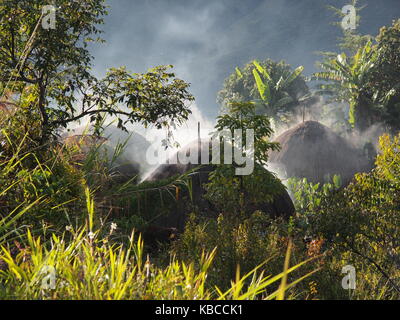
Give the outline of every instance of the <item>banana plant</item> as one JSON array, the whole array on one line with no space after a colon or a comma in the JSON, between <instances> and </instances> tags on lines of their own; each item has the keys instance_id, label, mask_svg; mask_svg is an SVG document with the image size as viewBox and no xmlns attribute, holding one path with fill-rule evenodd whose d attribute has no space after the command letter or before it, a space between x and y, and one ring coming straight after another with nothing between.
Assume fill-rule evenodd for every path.
<instances>
[{"instance_id":1,"label":"banana plant","mask_svg":"<svg viewBox=\"0 0 400 320\"><path fill-rule=\"evenodd\" d=\"M289 95L288 90L289 85L301 75L304 70L304 66L300 66L292 72L287 72L280 75L279 79L272 77L267 69L262 66L256 59L253 63L255 67L253 70L253 74L262 103L263 107L266 109L266 113L272 118L275 123L281 121L281 115L287 113L287 107L294 102L300 102L300 99L295 99Z\"/></svg>"},{"instance_id":2,"label":"banana plant","mask_svg":"<svg viewBox=\"0 0 400 320\"><path fill-rule=\"evenodd\" d=\"M325 62L320 63L320 67L325 71L313 74L313 79L327 81L330 83L319 85L319 94L335 95L335 101L344 102L348 102L350 106L349 111L349 123L352 128L362 126L360 122L367 119L374 102L364 94L365 88L369 80L369 76L375 65L377 57L377 53L373 48L372 42L370 40L364 47L360 48L356 54L352 57L348 57L345 53L340 54L335 58L326 60Z\"/></svg>"}]
</instances>

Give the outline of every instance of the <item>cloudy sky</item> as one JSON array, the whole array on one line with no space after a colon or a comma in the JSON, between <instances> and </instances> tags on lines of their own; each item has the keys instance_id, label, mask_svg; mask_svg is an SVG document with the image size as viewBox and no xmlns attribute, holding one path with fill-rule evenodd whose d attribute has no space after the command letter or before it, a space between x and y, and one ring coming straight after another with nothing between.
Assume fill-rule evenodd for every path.
<instances>
[{"instance_id":1,"label":"cloudy sky","mask_svg":"<svg viewBox=\"0 0 400 320\"><path fill-rule=\"evenodd\" d=\"M164 64L174 64L177 76L191 83L191 92L196 96L196 104L204 118L211 120L218 114L219 107L216 102L216 94L221 89L223 81L235 68L255 58L260 59L271 58L277 60L282 59L296 67L302 64L306 69L305 74L310 74L315 71L315 61L319 58L316 51L335 51L336 38L340 36L340 29L330 24L335 19L332 12L326 9L327 3L342 7L350 0L109 0L110 11L103 27L106 44L92 48L92 52L95 57L94 69L97 74L102 75L107 68L125 65L130 71L143 72L154 66ZM391 24L392 20L400 17L400 0L362 0L367 6L362 13L361 32L376 35L381 26Z\"/></svg>"}]
</instances>

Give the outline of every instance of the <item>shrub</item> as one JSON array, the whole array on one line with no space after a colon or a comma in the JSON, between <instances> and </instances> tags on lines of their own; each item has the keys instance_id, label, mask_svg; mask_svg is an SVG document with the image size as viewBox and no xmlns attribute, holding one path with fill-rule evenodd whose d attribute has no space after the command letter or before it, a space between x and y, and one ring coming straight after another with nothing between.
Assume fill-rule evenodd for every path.
<instances>
[{"instance_id":1,"label":"shrub","mask_svg":"<svg viewBox=\"0 0 400 320\"><path fill-rule=\"evenodd\" d=\"M24 215L20 224L29 224L34 228L41 227L43 223L49 225L65 227L69 219L80 219L77 215L69 217L65 216L66 208L73 206L77 208L81 205L79 202L82 198L84 181L83 176L77 169L73 167L58 148L52 147L48 147L46 153L37 151L29 152L25 151L24 146L25 141L29 139L27 135L16 141L12 141L7 131L3 130L3 143L6 147L5 150L12 150L12 153L2 158L0 164L0 184L2 187L2 192L0 196L0 202L2 205L2 215L6 215L11 212L24 205L39 201L36 206ZM12 226L18 229L18 226L14 225Z\"/></svg>"},{"instance_id":2,"label":"shrub","mask_svg":"<svg viewBox=\"0 0 400 320\"><path fill-rule=\"evenodd\" d=\"M188 263L198 261L203 251L207 251L216 247L216 255L208 276L211 282L224 289L229 288L231 282L235 277L238 266L243 273L249 272L259 265L263 264L261 269L265 274L278 273L284 262L285 250L290 240L285 223L272 220L267 214L257 211L245 219L240 219L238 215L220 215L218 219L199 219L196 215L192 215L187 224L184 232L180 237L178 241L173 244L173 251L178 258ZM302 244L294 242L292 252L292 260L295 264L308 258L304 253ZM294 291L290 291L290 296L294 298ZM277 287L271 286L271 292ZM300 276L296 271L293 276ZM310 264L310 268L316 265ZM313 269L305 269L309 271Z\"/></svg>"},{"instance_id":3,"label":"shrub","mask_svg":"<svg viewBox=\"0 0 400 320\"><path fill-rule=\"evenodd\" d=\"M399 136L391 139L386 134L380 138L381 154L377 156L376 167L371 173L357 174L354 182L344 189L333 193L323 199L317 213L313 215L310 223L315 233L327 240L330 244L330 248L336 256L346 260L347 264L351 264L356 267L357 273L362 280L363 291L357 290L353 293L359 298L376 297L376 290L378 285L380 298L398 298L400 293L399 281L400 275L399 271L400 261L400 189L399 181L400 161Z\"/></svg>"}]
</instances>

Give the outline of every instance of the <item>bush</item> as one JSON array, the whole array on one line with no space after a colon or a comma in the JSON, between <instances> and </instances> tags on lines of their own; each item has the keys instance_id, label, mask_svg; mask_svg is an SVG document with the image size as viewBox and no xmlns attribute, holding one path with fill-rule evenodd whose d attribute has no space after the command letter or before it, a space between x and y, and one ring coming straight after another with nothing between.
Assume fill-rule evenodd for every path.
<instances>
[{"instance_id":1,"label":"bush","mask_svg":"<svg viewBox=\"0 0 400 320\"><path fill-rule=\"evenodd\" d=\"M79 219L79 215L65 216L66 209L71 207L78 208L82 205L82 200L84 181L82 173L71 165L60 149L56 147L49 147L31 152L25 150L25 141L30 138L26 136L16 141L12 141L7 131L3 130L3 136L2 143L6 150L11 150L11 154L3 155L0 164L0 183L2 190L0 197L0 202L4 211L0 214L4 216L26 204L37 203L31 210L21 218L18 225L30 225L35 229L44 225L63 228L72 221ZM11 227L18 228L15 224Z\"/></svg>"},{"instance_id":2,"label":"bush","mask_svg":"<svg viewBox=\"0 0 400 320\"><path fill-rule=\"evenodd\" d=\"M354 182L344 189L333 193L323 199L317 213L313 215L310 223L315 233L327 240L330 244L330 249L336 257L340 257L355 267L360 278L360 282L363 289L354 291L354 296L358 298L369 298L374 297L387 298L399 298L400 290L399 284L400 275L399 271L400 263L400 186L399 182L400 162L400 136L393 138L385 135L380 138L381 154L377 156L376 167L371 173L357 174Z\"/></svg>"},{"instance_id":3,"label":"bush","mask_svg":"<svg viewBox=\"0 0 400 320\"><path fill-rule=\"evenodd\" d=\"M211 282L224 289L229 288L231 282L234 278L239 265L242 273L246 274L261 264L261 270L266 274L278 273L284 263L285 251L290 239L287 232L287 224L273 220L266 214L258 211L242 221L239 217L220 215L218 219L199 219L193 214L187 224L184 232L180 237L178 241L173 244L173 251L180 260L191 263L199 260L203 251L207 251L216 247L216 255L208 276ZM294 242L292 252L292 260L294 264L307 259L302 243ZM307 269L302 268L303 274L314 270L315 264L309 264ZM289 291L289 296L293 298L296 291ZM300 273L294 272L292 277L301 277ZM271 285L270 292L277 288Z\"/></svg>"}]
</instances>

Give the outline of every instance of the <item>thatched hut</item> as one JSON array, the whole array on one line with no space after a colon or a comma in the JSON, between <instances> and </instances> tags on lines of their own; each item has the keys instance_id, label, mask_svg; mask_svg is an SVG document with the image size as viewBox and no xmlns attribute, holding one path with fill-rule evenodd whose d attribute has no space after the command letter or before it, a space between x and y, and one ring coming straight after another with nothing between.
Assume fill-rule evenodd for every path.
<instances>
[{"instance_id":1,"label":"thatched hut","mask_svg":"<svg viewBox=\"0 0 400 320\"><path fill-rule=\"evenodd\" d=\"M316 121L305 121L288 130L275 139L281 146L281 150L269 153L269 159L270 163L285 172L287 177L295 177L306 178L314 183L326 181L328 177L336 174L341 176L343 182L346 184L351 180L355 173L369 171L372 165L363 154L363 152L357 149L345 139L335 133L327 127Z\"/></svg>"},{"instance_id":2,"label":"thatched hut","mask_svg":"<svg viewBox=\"0 0 400 320\"><path fill-rule=\"evenodd\" d=\"M189 171L193 171L190 175L192 189L193 203L204 214L208 216L216 216L218 213L211 203L204 198L205 191L203 184L208 182L210 173L217 167L210 164L206 165L192 164L193 163L183 164L178 160L176 164L171 161L156 168L145 181L155 181L167 179L177 175L183 175ZM272 201L268 200L268 196L266 194L266 201L255 206L249 206L248 210L252 212L259 210L269 214L273 217L282 217L287 218L294 214L295 210L289 195L282 184L281 192L277 192ZM182 230L185 223L187 213L181 204L177 203L176 207L172 208L170 213L162 215L155 223L159 225L178 228ZM198 140L181 149L178 153L189 155L190 151L200 147L197 152L199 159L198 163L200 163L201 154L204 154L204 148L211 148L207 141L201 141L200 145ZM176 153L171 159L177 159ZM266 169L266 173L270 174L275 179L272 175Z\"/></svg>"},{"instance_id":3,"label":"thatched hut","mask_svg":"<svg viewBox=\"0 0 400 320\"><path fill-rule=\"evenodd\" d=\"M115 126L110 125L106 127L101 137L93 134L93 128L82 127L74 129L72 132L63 134L64 142L80 147L79 148L82 152L78 153L77 157L81 156L84 160L86 155L91 148L101 145L100 151L104 152L110 161L118 144L126 144L122 151L122 152L114 164L114 169L124 177L130 178L148 171L151 166L147 164L146 157L146 150L150 147L150 143L143 136L136 132L125 132Z\"/></svg>"}]
</instances>

